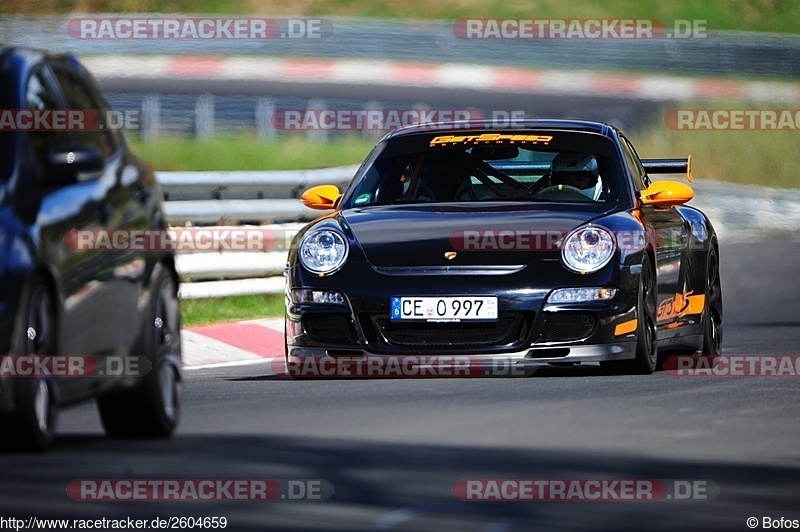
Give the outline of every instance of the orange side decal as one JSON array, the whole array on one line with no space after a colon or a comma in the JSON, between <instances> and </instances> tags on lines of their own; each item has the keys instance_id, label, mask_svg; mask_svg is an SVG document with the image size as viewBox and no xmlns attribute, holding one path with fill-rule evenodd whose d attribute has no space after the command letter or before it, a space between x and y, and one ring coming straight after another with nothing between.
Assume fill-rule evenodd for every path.
<instances>
[{"instance_id":1,"label":"orange side decal","mask_svg":"<svg viewBox=\"0 0 800 532\"><path fill-rule=\"evenodd\" d=\"M701 294L693 295L693 291L685 295L676 293L674 297L667 298L658 306L657 321L663 321L688 315L702 314L705 306L705 295Z\"/></svg>"}]
</instances>

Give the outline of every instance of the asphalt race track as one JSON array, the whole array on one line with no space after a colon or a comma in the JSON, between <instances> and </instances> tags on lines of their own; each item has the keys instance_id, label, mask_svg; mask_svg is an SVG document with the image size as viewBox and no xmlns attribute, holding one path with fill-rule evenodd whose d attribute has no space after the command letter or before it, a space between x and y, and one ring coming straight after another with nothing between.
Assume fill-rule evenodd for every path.
<instances>
[{"instance_id":1,"label":"asphalt race track","mask_svg":"<svg viewBox=\"0 0 800 532\"><path fill-rule=\"evenodd\" d=\"M175 438L168 441L110 441L103 436L93 403L63 412L56 448L47 455L0 455L0 516L84 519L225 516L230 530L303 529L350 530L519 530L586 529L609 530L677 529L744 530L747 517L800 519L800 438L798 377L681 377L662 372L649 376L602 376L596 368L551 368L530 378L325 380L297 381L270 376L265 364L186 372L183 421ZM789 235L740 242L723 240L721 252L725 303L725 355L793 355L800 343L800 238ZM135 501L89 502L71 500L65 488L74 479L187 479L325 479L335 490L327 501ZM711 500L467 502L455 498L452 488L460 479L679 479L705 482Z\"/></svg>"}]
</instances>

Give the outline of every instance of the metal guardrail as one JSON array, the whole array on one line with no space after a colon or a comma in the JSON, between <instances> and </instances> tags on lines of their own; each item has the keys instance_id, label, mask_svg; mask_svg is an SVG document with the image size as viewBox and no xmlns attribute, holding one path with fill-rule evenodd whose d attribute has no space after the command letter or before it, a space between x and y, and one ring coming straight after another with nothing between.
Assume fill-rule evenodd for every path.
<instances>
[{"instance_id":1,"label":"metal guardrail","mask_svg":"<svg viewBox=\"0 0 800 532\"><path fill-rule=\"evenodd\" d=\"M315 170L254 172L159 172L157 178L164 190L166 201L164 207L166 219L171 225L204 224L278 223L296 221L308 221L318 217L319 212L306 208L297 200L305 189L320 184L334 184L344 190L359 166L346 166Z\"/></svg>"},{"instance_id":2,"label":"metal guardrail","mask_svg":"<svg viewBox=\"0 0 800 532\"><path fill-rule=\"evenodd\" d=\"M281 275L284 269L286 261L286 251L270 251L268 252L230 252L208 253L184 254L179 257L181 275L186 279L194 281L215 280L223 278L236 279L260 278Z\"/></svg>"},{"instance_id":3,"label":"metal guardrail","mask_svg":"<svg viewBox=\"0 0 800 532\"><path fill-rule=\"evenodd\" d=\"M165 192L167 201L185 200L256 199L276 199L297 198L305 188L321 184L347 185L357 169L358 165L312 170L284 171L248 171L226 172L215 171L199 172L159 172L158 180Z\"/></svg>"},{"instance_id":4,"label":"metal guardrail","mask_svg":"<svg viewBox=\"0 0 800 532\"><path fill-rule=\"evenodd\" d=\"M284 200L208 200L204 201L193 201L171 202L165 204L164 210L167 221L172 224L197 223L209 224L216 223L276 223L309 219L313 219L313 211L301 205L299 201L291 202Z\"/></svg>"},{"instance_id":5,"label":"metal guardrail","mask_svg":"<svg viewBox=\"0 0 800 532\"><path fill-rule=\"evenodd\" d=\"M171 226L229 224L259 224L258 230L271 229L283 237L284 242L279 251L249 252L232 251L179 254L176 259L176 265L183 282L180 289L180 296L185 299L222 297L253 294L282 293L284 285L282 274L286 259L286 246L289 240L304 224L285 224L294 221L311 221L321 213L304 207L298 199L305 189L320 184L334 184L344 190L359 166L347 166L314 170L249 172L157 172L156 177L163 189L166 200L163 207L167 221ZM282 226L263 226L277 222Z\"/></svg>"},{"instance_id":6,"label":"metal guardrail","mask_svg":"<svg viewBox=\"0 0 800 532\"><path fill-rule=\"evenodd\" d=\"M183 282L180 289L180 296L185 299L222 297L251 294L282 293L284 285L282 274L286 261L286 249L292 236L303 227L303 223L290 224L285 222L302 221L307 222L319 216L320 212L304 207L299 200L304 189L320 184L334 184L343 189L348 185L358 165L314 170L250 172L158 172L156 176L165 194L164 210L167 221L171 226L236 224L258 224L257 230L271 230L284 241L274 251L252 252L233 251L185 253L177 255L176 266ZM276 222L282 225L265 226Z\"/></svg>"}]
</instances>

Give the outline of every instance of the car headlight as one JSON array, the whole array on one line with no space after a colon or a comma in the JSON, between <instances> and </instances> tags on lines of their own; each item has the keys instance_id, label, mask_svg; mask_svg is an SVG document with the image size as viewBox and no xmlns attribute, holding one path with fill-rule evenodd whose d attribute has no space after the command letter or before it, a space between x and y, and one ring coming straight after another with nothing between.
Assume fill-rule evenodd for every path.
<instances>
[{"instance_id":1,"label":"car headlight","mask_svg":"<svg viewBox=\"0 0 800 532\"><path fill-rule=\"evenodd\" d=\"M310 232L302 239L299 249L299 259L303 266L311 272L317 274L330 274L335 272L343 266L347 258L349 249L347 241L338 231L324 229Z\"/></svg>"},{"instance_id":2,"label":"car headlight","mask_svg":"<svg viewBox=\"0 0 800 532\"><path fill-rule=\"evenodd\" d=\"M610 262L615 250L615 244L613 236L609 231L602 227L589 225L576 229L567 236L562 245L562 259L565 266L570 270L581 273L591 273L597 271Z\"/></svg>"}]
</instances>

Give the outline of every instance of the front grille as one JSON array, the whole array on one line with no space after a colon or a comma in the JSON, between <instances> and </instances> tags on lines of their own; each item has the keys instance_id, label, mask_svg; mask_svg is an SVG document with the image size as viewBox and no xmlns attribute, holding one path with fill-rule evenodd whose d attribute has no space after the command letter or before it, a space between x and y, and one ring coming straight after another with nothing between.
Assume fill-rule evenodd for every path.
<instances>
[{"instance_id":1,"label":"front grille","mask_svg":"<svg viewBox=\"0 0 800 532\"><path fill-rule=\"evenodd\" d=\"M448 347L498 346L506 345L519 340L520 330L523 325L523 320L518 316L500 316L497 321L489 322L432 323L426 322L394 322L386 318L377 318L375 323L380 333L386 341L392 344L404 346Z\"/></svg>"},{"instance_id":2,"label":"front grille","mask_svg":"<svg viewBox=\"0 0 800 532\"><path fill-rule=\"evenodd\" d=\"M321 313L317 314L307 314L302 316L302 321L304 329L309 336L316 341L324 343L351 344L355 342L355 336L350 321L349 315L330 313Z\"/></svg>"},{"instance_id":3,"label":"front grille","mask_svg":"<svg viewBox=\"0 0 800 532\"><path fill-rule=\"evenodd\" d=\"M583 339L591 335L595 328L596 322L596 318L593 313L579 312L560 312L556 313L546 313L544 328L540 336L540 342L560 342L575 341Z\"/></svg>"}]
</instances>

